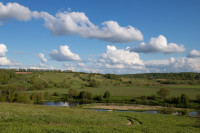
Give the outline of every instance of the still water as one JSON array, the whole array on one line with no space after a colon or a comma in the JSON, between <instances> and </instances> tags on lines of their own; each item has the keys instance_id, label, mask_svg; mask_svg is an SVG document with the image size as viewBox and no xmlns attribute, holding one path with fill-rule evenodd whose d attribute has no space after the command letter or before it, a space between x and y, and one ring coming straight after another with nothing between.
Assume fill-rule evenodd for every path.
<instances>
[{"instance_id":1,"label":"still water","mask_svg":"<svg viewBox=\"0 0 200 133\"><path fill-rule=\"evenodd\" d=\"M42 103L42 105L53 106L63 106L70 107L77 106L80 104L77 102L65 102L59 101L57 102L50 102Z\"/></svg>"},{"instance_id":2,"label":"still water","mask_svg":"<svg viewBox=\"0 0 200 133\"><path fill-rule=\"evenodd\" d=\"M99 109L91 109L89 110L100 111L108 111L113 112L111 111L120 112L130 112L143 113L158 114L165 114L164 111L149 110L143 111L135 111L121 110L113 110ZM192 116L198 116L200 113L199 111L191 111L190 113L189 111L187 115ZM183 115L182 112L183 111L176 112L178 111L171 113L169 114L176 115Z\"/></svg>"},{"instance_id":3,"label":"still water","mask_svg":"<svg viewBox=\"0 0 200 133\"><path fill-rule=\"evenodd\" d=\"M115 110L99 109L91 109L89 110L100 111L108 111L113 112L111 111L120 112L129 112L144 113L159 114L165 114L165 112L163 111L152 110L140 111L136 111L120 110ZM80 103L76 102L65 102L59 101L57 102L50 102L42 103L42 105L53 106L60 106L71 107L80 105ZM187 112L187 114L182 114L184 113L186 113L181 111L177 112L178 111L171 113L169 114L176 115L183 115L196 116L200 115L200 111L195 111Z\"/></svg>"}]
</instances>

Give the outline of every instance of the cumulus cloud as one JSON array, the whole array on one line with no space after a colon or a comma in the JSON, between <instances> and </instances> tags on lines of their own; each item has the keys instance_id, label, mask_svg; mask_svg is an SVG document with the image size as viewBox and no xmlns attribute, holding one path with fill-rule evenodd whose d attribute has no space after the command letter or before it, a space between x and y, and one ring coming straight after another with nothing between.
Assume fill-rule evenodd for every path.
<instances>
[{"instance_id":1,"label":"cumulus cloud","mask_svg":"<svg viewBox=\"0 0 200 133\"><path fill-rule=\"evenodd\" d=\"M8 59L6 58L8 57L0 57L0 66L8 66L12 64L10 60Z\"/></svg>"},{"instance_id":2,"label":"cumulus cloud","mask_svg":"<svg viewBox=\"0 0 200 133\"><path fill-rule=\"evenodd\" d=\"M108 44L106 53L102 54L102 56L100 57L102 57L99 61L106 64L104 65L108 68L125 68L129 67L134 68L139 68L144 65L142 60L140 60L139 55L140 54L133 52L128 51L130 50L122 49L118 49L114 46L109 46Z\"/></svg>"},{"instance_id":3,"label":"cumulus cloud","mask_svg":"<svg viewBox=\"0 0 200 133\"><path fill-rule=\"evenodd\" d=\"M39 53L38 56L38 57L41 61L42 63L46 63L47 61L47 60L44 55L43 53Z\"/></svg>"},{"instance_id":4,"label":"cumulus cloud","mask_svg":"<svg viewBox=\"0 0 200 133\"><path fill-rule=\"evenodd\" d=\"M200 72L200 59L194 58L196 59L191 58L187 58L183 57L175 59L174 57L169 58L171 59L166 60L162 60L146 61L145 63L145 67L144 72Z\"/></svg>"},{"instance_id":5,"label":"cumulus cloud","mask_svg":"<svg viewBox=\"0 0 200 133\"><path fill-rule=\"evenodd\" d=\"M63 64L63 65L66 71L67 70L76 71L76 66L73 64L68 64L67 63Z\"/></svg>"},{"instance_id":6,"label":"cumulus cloud","mask_svg":"<svg viewBox=\"0 0 200 133\"><path fill-rule=\"evenodd\" d=\"M172 58L169 60L169 64L170 70L168 71L177 72L200 72L200 59L185 58L181 57L183 58L180 58L176 59Z\"/></svg>"},{"instance_id":7,"label":"cumulus cloud","mask_svg":"<svg viewBox=\"0 0 200 133\"><path fill-rule=\"evenodd\" d=\"M196 58L200 57L200 51L196 50L191 50L187 56L187 57L192 58Z\"/></svg>"},{"instance_id":8,"label":"cumulus cloud","mask_svg":"<svg viewBox=\"0 0 200 133\"><path fill-rule=\"evenodd\" d=\"M21 64L14 61L9 60L6 56L6 52L8 51L6 45L4 44L0 44L0 66L16 66Z\"/></svg>"},{"instance_id":9,"label":"cumulus cloud","mask_svg":"<svg viewBox=\"0 0 200 133\"><path fill-rule=\"evenodd\" d=\"M56 36L65 35L71 35L75 34L79 35L84 38L94 38L105 41L113 43L121 43L126 42L141 41L143 40L143 36L141 32L135 28L131 26L126 27L122 27L115 21L108 21L102 22L102 24L100 27L93 24L85 14L86 13L80 12L60 12L58 13L54 16L46 12L41 12L39 13L35 13L35 17L38 18L43 18L45 22L45 27L50 30L51 33Z\"/></svg>"},{"instance_id":10,"label":"cumulus cloud","mask_svg":"<svg viewBox=\"0 0 200 133\"><path fill-rule=\"evenodd\" d=\"M4 44L0 44L0 57L4 57L6 52L8 51L6 45Z\"/></svg>"},{"instance_id":11,"label":"cumulus cloud","mask_svg":"<svg viewBox=\"0 0 200 133\"><path fill-rule=\"evenodd\" d=\"M30 19L31 19L32 15L32 13L29 9L29 8L23 6L17 3L7 3L5 6L1 1L0 3L0 22L2 23L6 21L11 21L9 20L15 19L21 21L26 21Z\"/></svg>"},{"instance_id":12,"label":"cumulus cloud","mask_svg":"<svg viewBox=\"0 0 200 133\"><path fill-rule=\"evenodd\" d=\"M161 35L156 38L151 38L151 40L147 43L143 42L139 45L136 46L131 49L131 51L137 52L140 53L163 53L167 54L172 53L180 53L185 51L185 49L183 45L178 45L174 43L169 43L168 45L167 40L163 35Z\"/></svg>"},{"instance_id":13,"label":"cumulus cloud","mask_svg":"<svg viewBox=\"0 0 200 133\"><path fill-rule=\"evenodd\" d=\"M118 24L118 22L114 21L108 21L102 22L101 26L98 26L92 23L89 19L85 14L84 12L58 12L55 16L50 14L46 12L31 11L28 7L24 7L24 6L17 3L8 3L4 6L2 2L0 2L0 23L14 19L21 21L26 21L31 19L32 18L40 18L44 19L45 23L45 27L54 35L56 36L67 35L79 35L84 38L93 38L113 43L120 43L137 41L141 41L143 40L143 36L141 32L137 29L131 26L123 27Z\"/></svg>"},{"instance_id":14,"label":"cumulus cloud","mask_svg":"<svg viewBox=\"0 0 200 133\"><path fill-rule=\"evenodd\" d=\"M60 46L60 49L58 50L55 49L50 53L49 54L52 59L58 61L77 61L81 60L81 59L78 54L76 54L72 53L67 45Z\"/></svg>"}]
</instances>

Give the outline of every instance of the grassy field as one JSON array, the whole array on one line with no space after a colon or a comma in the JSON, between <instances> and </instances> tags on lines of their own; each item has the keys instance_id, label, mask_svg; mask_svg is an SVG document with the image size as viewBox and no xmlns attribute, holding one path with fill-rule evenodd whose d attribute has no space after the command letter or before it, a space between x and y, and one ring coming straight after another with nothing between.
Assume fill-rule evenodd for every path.
<instances>
[{"instance_id":1,"label":"grassy field","mask_svg":"<svg viewBox=\"0 0 200 133\"><path fill-rule=\"evenodd\" d=\"M90 92L93 92L91 93L97 95L101 94L103 95L105 91L109 90L112 96L126 96L130 97L145 96L156 95L156 92L162 87L158 86L109 86L105 87L91 88L90 87L83 89L76 89L80 91L86 90ZM195 99L197 94L200 94L200 85L182 85L178 86L165 86L170 90L170 94L168 97L176 96L176 97L181 95L182 93L187 94L188 97L192 99ZM54 88L48 88L44 90L29 91L31 92L29 93L38 92L46 92L46 91L50 93L58 92L60 94L66 94L68 93L68 89Z\"/></svg>"},{"instance_id":2,"label":"grassy field","mask_svg":"<svg viewBox=\"0 0 200 133\"><path fill-rule=\"evenodd\" d=\"M93 133L107 132L109 133L116 132L123 133L121 132L148 133L200 133L200 128L193 127L197 118L159 114L158 115L154 114L129 113L119 112L100 112L84 109L77 108L55 107L48 106L34 105L4 103L0 103L0 129L1 133L5 133L20 132L18 133L29 132L35 133L46 132L50 133L53 132L57 132L61 133L68 132L78 132Z\"/></svg>"},{"instance_id":3,"label":"grassy field","mask_svg":"<svg viewBox=\"0 0 200 133\"><path fill-rule=\"evenodd\" d=\"M156 95L156 92L161 88L168 88L170 91L170 95L167 97L173 97L171 96L177 97L181 95L182 93L187 94L187 96L191 99L195 99L197 94L200 94L200 84L198 85L190 85L186 82L190 82L187 80L180 80L179 82L187 83L185 84L172 85L167 85L159 84L156 79L150 80L137 78L139 79L133 79L129 78L121 77L121 81L112 79L108 79L106 78L102 75L98 74L76 73L69 73L49 72L35 72L37 73L19 74L18 73L17 78L13 79L10 80L8 84L0 84L0 86L13 86L16 88L29 88L33 85L29 82L33 78L35 83L41 81L46 82L52 86L51 88L47 88L43 90L37 90L29 91L29 93L40 92L46 92L46 91L52 94L52 93L57 92L61 94L66 94L68 93L68 89L61 88L51 85L57 84L59 84L58 85L63 83L67 84L72 88L79 90L79 91L86 90L93 93L95 95L103 94L106 90L109 90L112 96L123 96L132 97L145 96ZM93 79L99 82L100 86L98 87L82 87L83 84L88 84L88 79ZM136 84L127 84L128 80L129 81Z\"/></svg>"}]
</instances>

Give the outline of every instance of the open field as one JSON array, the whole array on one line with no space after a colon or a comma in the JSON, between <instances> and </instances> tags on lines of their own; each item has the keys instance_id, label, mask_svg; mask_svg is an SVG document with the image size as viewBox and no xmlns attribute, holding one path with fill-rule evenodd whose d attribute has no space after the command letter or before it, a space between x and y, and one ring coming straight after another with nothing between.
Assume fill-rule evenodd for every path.
<instances>
[{"instance_id":1,"label":"open field","mask_svg":"<svg viewBox=\"0 0 200 133\"><path fill-rule=\"evenodd\" d=\"M100 112L83 109L76 108L56 107L45 106L37 105L33 105L4 103L0 103L0 131L3 133L21 132L19 133L28 132L36 133L43 132L85 132L89 133L112 132L117 132L121 133L124 132L145 133L149 132L158 133L175 133L179 132L184 133L196 133L200 132L200 128L193 127L197 118L195 118L180 116L167 115L159 114L158 115L152 114L128 113L120 112Z\"/></svg>"},{"instance_id":2,"label":"open field","mask_svg":"<svg viewBox=\"0 0 200 133\"><path fill-rule=\"evenodd\" d=\"M162 87L158 86L109 86L105 87L91 88L90 87L83 89L78 88L77 90L81 91L86 90L96 95L102 94L102 96L104 92L108 90L111 94L113 96L123 96L132 97L145 96L156 95L156 92ZM182 93L187 94L188 97L192 99L195 99L197 94L200 94L200 85L182 85L178 86L165 86L170 90L170 94L168 97L180 96ZM48 88L44 90L29 91L31 92L29 93L36 92L46 92L46 91L50 93L58 92L60 94L66 94L68 93L68 89L56 88Z\"/></svg>"}]
</instances>

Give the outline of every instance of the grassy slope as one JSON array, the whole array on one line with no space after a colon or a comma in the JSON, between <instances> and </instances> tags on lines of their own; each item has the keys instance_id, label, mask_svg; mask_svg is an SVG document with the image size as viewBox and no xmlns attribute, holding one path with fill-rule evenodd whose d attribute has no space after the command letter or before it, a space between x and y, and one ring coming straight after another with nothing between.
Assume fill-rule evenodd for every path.
<instances>
[{"instance_id":1,"label":"grassy slope","mask_svg":"<svg viewBox=\"0 0 200 133\"><path fill-rule=\"evenodd\" d=\"M117 81L113 80L106 79L101 75L94 75L90 77L100 82L101 86L97 88L91 88L89 87L84 89L89 91L93 93L94 94L103 94L106 90L110 91L112 96L139 96L144 95L148 96L151 95L155 95L156 93L162 86L158 86L157 82L153 80L149 80L137 79L132 81L136 82L140 82L145 84L145 82L151 82L155 85L157 85L157 86L116 86L112 85ZM70 84L72 88L77 89L78 89L79 91L84 90L79 88L81 88L81 84L85 84L88 82L86 81L82 81L79 77L86 78L86 80L89 76L89 74L81 74L77 75L73 73L57 73L46 72L42 73L39 73L35 74L36 80L41 81L43 78L47 81L52 81L59 84L65 80L67 82L66 83ZM187 85L183 84L181 85L177 85L163 86L169 89L171 93L168 97L175 96L180 96L182 93L187 94L188 98L195 99L197 94L200 94L200 85ZM28 87L32 85L26 82L33 74L27 75L18 75L18 79L14 79L9 82L9 85L24 85ZM61 94L67 94L68 90L68 89L55 88L51 88L49 89L42 90L36 91L30 91L33 92L43 92L48 91L49 93L53 93L56 91ZM123 78L123 81L129 80L131 79L126 78ZM39 76L40 74L40 78L38 78Z\"/></svg>"},{"instance_id":2,"label":"grassy slope","mask_svg":"<svg viewBox=\"0 0 200 133\"><path fill-rule=\"evenodd\" d=\"M200 132L200 129L192 126L196 120L195 118L158 114L160 115L151 114L133 113L111 112L99 112L88 110L76 108L56 107L45 106L37 105L13 104L9 103L0 103L0 131L5 133L16 132L38 132L36 133L43 132L92 132L90 133L99 132L137 132L145 132L164 133L183 132L192 133L196 133ZM134 123L131 125L127 125L128 121L127 119L131 119ZM141 125L137 122L141 122Z\"/></svg>"}]
</instances>

